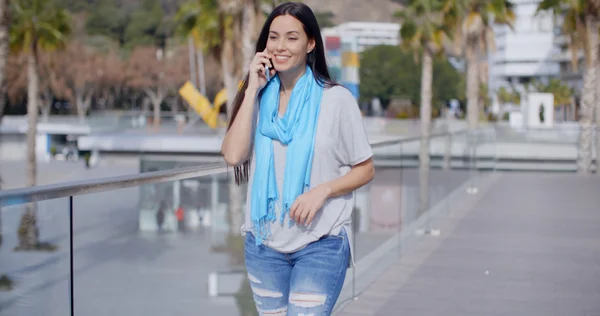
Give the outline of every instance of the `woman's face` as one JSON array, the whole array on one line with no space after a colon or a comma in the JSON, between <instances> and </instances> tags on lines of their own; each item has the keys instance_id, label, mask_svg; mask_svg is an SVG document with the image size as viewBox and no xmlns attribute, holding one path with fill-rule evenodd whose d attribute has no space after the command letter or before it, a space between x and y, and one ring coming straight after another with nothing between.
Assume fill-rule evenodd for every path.
<instances>
[{"instance_id":1,"label":"woman's face","mask_svg":"<svg viewBox=\"0 0 600 316\"><path fill-rule=\"evenodd\" d=\"M293 71L305 67L307 54L313 50L315 45L314 39L309 39L307 35L304 31L302 23L295 18L289 15L282 15L275 18L272 22L267 42L267 51L273 55L272 63L276 71L281 72Z\"/></svg>"}]
</instances>

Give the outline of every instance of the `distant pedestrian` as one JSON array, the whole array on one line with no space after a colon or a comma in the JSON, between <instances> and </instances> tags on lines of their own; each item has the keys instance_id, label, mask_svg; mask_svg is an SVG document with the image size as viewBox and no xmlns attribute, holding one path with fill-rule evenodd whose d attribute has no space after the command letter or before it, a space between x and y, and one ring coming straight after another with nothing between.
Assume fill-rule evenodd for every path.
<instances>
[{"instance_id":1,"label":"distant pedestrian","mask_svg":"<svg viewBox=\"0 0 600 316\"><path fill-rule=\"evenodd\" d=\"M177 221L178 231L184 231L185 229L185 218L184 209L180 206L179 206L176 211L175 213Z\"/></svg>"},{"instance_id":2,"label":"distant pedestrian","mask_svg":"<svg viewBox=\"0 0 600 316\"><path fill-rule=\"evenodd\" d=\"M156 220L159 233L160 232L162 232L165 218L165 214L167 206L167 205L165 201L161 201L161 202L156 214Z\"/></svg>"}]
</instances>

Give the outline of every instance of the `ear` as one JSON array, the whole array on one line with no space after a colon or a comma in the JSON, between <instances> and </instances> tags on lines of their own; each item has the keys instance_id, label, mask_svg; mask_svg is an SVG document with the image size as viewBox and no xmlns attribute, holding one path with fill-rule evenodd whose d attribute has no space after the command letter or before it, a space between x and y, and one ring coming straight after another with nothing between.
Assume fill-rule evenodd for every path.
<instances>
[{"instance_id":1,"label":"ear","mask_svg":"<svg viewBox=\"0 0 600 316\"><path fill-rule=\"evenodd\" d=\"M307 54L311 53L314 49L316 45L316 43L314 39L309 39L307 47Z\"/></svg>"}]
</instances>

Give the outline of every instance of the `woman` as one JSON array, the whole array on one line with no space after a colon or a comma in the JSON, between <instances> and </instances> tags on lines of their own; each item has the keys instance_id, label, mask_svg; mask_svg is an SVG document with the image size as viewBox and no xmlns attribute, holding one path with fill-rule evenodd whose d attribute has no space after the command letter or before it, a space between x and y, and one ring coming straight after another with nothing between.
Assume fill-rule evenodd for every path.
<instances>
[{"instance_id":1,"label":"woman","mask_svg":"<svg viewBox=\"0 0 600 316\"><path fill-rule=\"evenodd\" d=\"M299 3L286 3L277 7L268 17L257 41L256 54L249 67L249 72L234 102L232 118L222 145L222 153L226 162L235 167L236 181L248 182L246 221L241 231L246 235L245 246L246 267L256 306L261 315L329 315L340 293L352 253L349 237L351 232L352 192L370 181L374 174L371 150L356 100L348 90L334 83L327 70L323 41L317 21L309 6Z\"/></svg>"}]
</instances>

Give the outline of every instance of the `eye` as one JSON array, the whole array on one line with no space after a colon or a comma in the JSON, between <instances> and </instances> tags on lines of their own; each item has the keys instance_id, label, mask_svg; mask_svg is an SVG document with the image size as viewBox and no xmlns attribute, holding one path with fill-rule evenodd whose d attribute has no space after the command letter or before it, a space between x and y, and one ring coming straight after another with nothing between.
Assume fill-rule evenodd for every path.
<instances>
[{"instance_id":1,"label":"eye","mask_svg":"<svg viewBox=\"0 0 600 316\"><path fill-rule=\"evenodd\" d=\"M276 36L272 36L274 35L270 36L269 35L269 39L273 40L276 39Z\"/></svg>"},{"instance_id":2,"label":"eye","mask_svg":"<svg viewBox=\"0 0 600 316\"><path fill-rule=\"evenodd\" d=\"M295 41L298 39L296 38L289 38L290 41Z\"/></svg>"}]
</instances>

